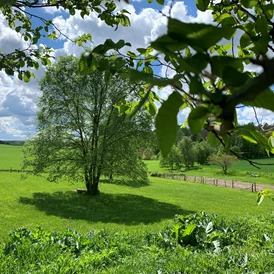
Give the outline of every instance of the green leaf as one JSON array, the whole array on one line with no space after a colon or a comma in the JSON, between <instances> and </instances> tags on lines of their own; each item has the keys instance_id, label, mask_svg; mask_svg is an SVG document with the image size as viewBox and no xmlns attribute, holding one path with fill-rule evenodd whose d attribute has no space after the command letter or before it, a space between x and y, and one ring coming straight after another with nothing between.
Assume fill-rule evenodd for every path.
<instances>
[{"instance_id":1,"label":"green leaf","mask_svg":"<svg viewBox=\"0 0 274 274\"><path fill-rule=\"evenodd\" d=\"M148 89L144 96L143 97L130 113L127 115L127 119L130 119L135 116L137 112L141 109L149 97L151 90L152 89Z\"/></svg>"},{"instance_id":2,"label":"green leaf","mask_svg":"<svg viewBox=\"0 0 274 274\"><path fill-rule=\"evenodd\" d=\"M105 83L109 83L111 79L112 75L110 72L111 71L106 70L104 73L104 79Z\"/></svg>"},{"instance_id":3,"label":"green leaf","mask_svg":"<svg viewBox=\"0 0 274 274\"><path fill-rule=\"evenodd\" d=\"M241 4L246 8L252 8L258 4L258 0L241 0Z\"/></svg>"},{"instance_id":4,"label":"green leaf","mask_svg":"<svg viewBox=\"0 0 274 274\"><path fill-rule=\"evenodd\" d=\"M270 147L271 145L274 149L274 136L270 136L268 140ZM272 134L273 134L273 133L272 132Z\"/></svg>"},{"instance_id":5,"label":"green leaf","mask_svg":"<svg viewBox=\"0 0 274 274\"><path fill-rule=\"evenodd\" d=\"M188 117L188 124L190 129L193 134L197 134L201 131L208 116L209 112L208 113L208 108L201 106L195 107L197 108L192 109Z\"/></svg>"},{"instance_id":6,"label":"green leaf","mask_svg":"<svg viewBox=\"0 0 274 274\"><path fill-rule=\"evenodd\" d=\"M215 134L213 132L209 132L207 139L207 142L213 146L217 146L219 143L219 141Z\"/></svg>"},{"instance_id":7,"label":"green leaf","mask_svg":"<svg viewBox=\"0 0 274 274\"><path fill-rule=\"evenodd\" d=\"M223 72L223 81L229 86L236 87L240 87L244 85L250 78L247 74L239 72L234 68L227 66L225 66Z\"/></svg>"},{"instance_id":8,"label":"green leaf","mask_svg":"<svg viewBox=\"0 0 274 274\"><path fill-rule=\"evenodd\" d=\"M168 20L168 36L174 41L181 43L184 47L189 46L193 48L198 51L203 51L207 50L218 42L223 38L228 39L232 37L235 32L235 29L228 27L217 27L210 25L194 23L184 23L176 19L170 18Z\"/></svg>"},{"instance_id":9,"label":"green leaf","mask_svg":"<svg viewBox=\"0 0 274 274\"><path fill-rule=\"evenodd\" d=\"M0 7L4 7L6 5L11 5L16 3L16 1L14 0L1 0L0 3Z\"/></svg>"},{"instance_id":10,"label":"green leaf","mask_svg":"<svg viewBox=\"0 0 274 274\"><path fill-rule=\"evenodd\" d=\"M242 136L243 138L252 143L257 143L259 144L269 151L273 151L273 149L271 145L269 143L266 137L255 128L254 126L249 125L247 126L243 126L238 129L238 134Z\"/></svg>"},{"instance_id":11,"label":"green leaf","mask_svg":"<svg viewBox=\"0 0 274 274\"><path fill-rule=\"evenodd\" d=\"M257 204L258 206L263 202L265 195L264 197L264 193L260 191L259 193L258 191L257 198Z\"/></svg>"},{"instance_id":12,"label":"green leaf","mask_svg":"<svg viewBox=\"0 0 274 274\"><path fill-rule=\"evenodd\" d=\"M257 41L254 42L254 47L251 48L251 50L253 50L255 54L266 54L268 51L268 45L270 41L270 38L265 36L262 36L264 37L260 37Z\"/></svg>"},{"instance_id":13,"label":"green leaf","mask_svg":"<svg viewBox=\"0 0 274 274\"><path fill-rule=\"evenodd\" d=\"M162 52L166 52L169 53L185 49L188 46L187 43L178 42L178 41L172 39L172 38L167 35L164 35L160 37L153 42L151 42L151 46L155 49Z\"/></svg>"},{"instance_id":14,"label":"green leaf","mask_svg":"<svg viewBox=\"0 0 274 274\"><path fill-rule=\"evenodd\" d=\"M243 71L243 59L239 58L235 58L228 56L214 56L211 58L212 68L212 73L215 75L221 77L219 78L223 78L223 74L224 68L229 67L236 69L238 71Z\"/></svg>"},{"instance_id":15,"label":"green leaf","mask_svg":"<svg viewBox=\"0 0 274 274\"><path fill-rule=\"evenodd\" d=\"M241 36L240 41L240 45L243 49L244 48L250 45L252 42L249 35L246 33L245 33Z\"/></svg>"},{"instance_id":16,"label":"green leaf","mask_svg":"<svg viewBox=\"0 0 274 274\"><path fill-rule=\"evenodd\" d=\"M192 72L197 74L201 72L204 68L205 69L209 61L207 56L205 54L198 52L198 53L188 58L180 58L177 60L180 66L180 72Z\"/></svg>"},{"instance_id":17,"label":"green leaf","mask_svg":"<svg viewBox=\"0 0 274 274\"><path fill-rule=\"evenodd\" d=\"M164 86L174 83L174 80L172 79L165 79L157 78L150 74L134 70L135 69L129 69L129 77L131 81L143 81L147 83L149 83L153 85Z\"/></svg>"},{"instance_id":18,"label":"green leaf","mask_svg":"<svg viewBox=\"0 0 274 274\"><path fill-rule=\"evenodd\" d=\"M177 120L177 116L181 105L183 104L182 97L177 91L174 91L162 105L160 108L156 117L156 122L155 122L158 141L160 150L165 158L168 154L176 139L178 127Z\"/></svg>"},{"instance_id":19,"label":"green leaf","mask_svg":"<svg viewBox=\"0 0 274 274\"><path fill-rule=\"evenodd\" d=\"M223 141L225 145L225 151L228 152L231 146L231 141L227 134L222 134L221 136Z\"/></svg>"},{"instance_id":20,"label":"green leaf","mask_svg":"<svg viewBox=\"0 0 274 274\"><path fill-rule=\"evenodd\" d=\"M157 108L155 104L153 102L149 102L148 107L148 108L150 115L155 116L157 112Z\"/></svg>"},{"instance_id":21,"label":"green leaf","mask_svg":"<svg viewBox=\"0 0 274 274\"><path fill-rule=\"evenodd\" d=\"M210 0L196 0L196 4L197 8L201 11L206 11L210 2Z\"/></svg>"},{"instance_id":22,"label":"green leaf","mask_svg":"<svg viewBox=\"0 0 274 274\"><path fill-rule=\"evenodd\" d=\"M156 1L159 5L163 5L164 4L164 0L156 0Z\"/></svg>"},{"instance_id":23,"label":"green leaf","mask_svg":"<svg viewBox=\"0 0 274 274\"><path fill-rule=\"evenodd\" d=\"M185 57L189 58L190 56L191 58L191 53L189 48L187 47L185 50Z\"/></svg>"},{"instance_id":24,"label":"green leaf","mask_svg":"<svg viewBox=\"0 0 274 274\"><path fill-rule=\"evenodd\" d=\"M273 105L274 99L274 94L272 90L268 88L268 89L263 92L252 101L248 101L244 102L245 104L253 107L257 107L266 109L270 110L274 112L274 103Z\"/></svg>"},{"instance_id":25,"label":"green leaf","mask_svg":"<svg viewBox=\"0 0 274 274\"><path fill-rule=\"evenodd\" d=\"M30 75L31 74L27 73L27 70L24 74L23 78L24 82L29 82L30 80Z\"/></svg>"},{"instance_id":26,"label":"green leaf","mask_svg":"<svg viewBox=\"0 0 274 274\"><path fill-rule=\"evenodd\" d=\"M202 83L201 82L200 78L198 77L191 77L190 80L189 88L190 90L190 94L200 94L200 95L205 93L206 92Z\"/></svg>"}]
</instances>

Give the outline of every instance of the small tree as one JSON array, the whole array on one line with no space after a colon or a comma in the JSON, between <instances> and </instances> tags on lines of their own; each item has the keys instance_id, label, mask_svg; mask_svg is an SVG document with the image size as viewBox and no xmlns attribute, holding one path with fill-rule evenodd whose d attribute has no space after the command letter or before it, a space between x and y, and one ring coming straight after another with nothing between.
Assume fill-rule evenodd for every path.
<instances>
[{"instance_id":1,"label":"small tree","mask_svg":"<svg viewBox=\"0 0 274 274\"><path fill-rule=\"evenodd\" d=\"M228 167L236 161L237 161L237 158L235 156L229 155L225 153L221 153L223 154L211 155L209 158L209 163L217 165L221 167L224 174L227 174L228 171Z\"/></svg>"},{"instance_id":2,"label":"small tree","mask_svg":"<svg viewBox=\"0 0 274 274\"><path fill-rule=\"evenodd\" d=\"M195 156L197 163L203 165L208 163L208 160L211 154L214 154L212 153L216 152L216 148L212 146L207 142L205 141L201 141L203 142L196 142L194 145Z\"/></svg>"},{"instance_id":3,"label":"small tree","mask_svg":"<svg viewBox=\"0 0 274 274\"><path fill-rule=\"evenodd\" d=\"M126 115L119 115L118 110L115 106L120 104L129 98L134 99L137 95L136 85L132 85L127 81L122 80L118 74L113 75L106 83L101 71L94 71L89 75L77 75L78 59L71 57L63 57L51 67L47 71L40 83L43 94L39 103L40 110L37 117L38 127L38 134L26 143L24 149L24 161L23 168L31 170L35 175L46 175L49 180L55 181L61 178L71 181L84 181L88 194L94 195L99 194L99 181L102 174L125 176L132 178L146 178L147 174L146 170L138 158L138 145L143 142L143 138L151 129L151 117L142 112L132 119L126 119Z\"/></svg>"},{"instance_id":4,"label":"small tree","mask_svg":"<svg viewBox=\"0 0 274 274\"><path fill-rule=\"evenodd\" d=\"M195 154L193 146L193 142L190 137L183 137L179 144L179 148L182 155L183 164L185 165L187 169L194 166L195 156Z\"/></svg>"}]
</instances>

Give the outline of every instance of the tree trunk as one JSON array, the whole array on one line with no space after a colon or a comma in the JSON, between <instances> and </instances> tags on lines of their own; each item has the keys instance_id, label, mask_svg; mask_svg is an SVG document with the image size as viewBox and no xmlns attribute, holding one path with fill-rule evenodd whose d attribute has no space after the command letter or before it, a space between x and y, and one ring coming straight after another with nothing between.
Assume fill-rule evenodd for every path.
<instances>
[{"instance_id":1,"label":"tree trunk","mask_svg":"<svg viewBox=\"0 0 274 274\"><path fill-rule=\"evenodd\" d=\"M99 180L94 180L96 181L90 180L86 180L86 184L87 194L89 195L96 196L94 195L99 195L100 192L98 187L99 183Z\"/></svg>"}]
</instances>

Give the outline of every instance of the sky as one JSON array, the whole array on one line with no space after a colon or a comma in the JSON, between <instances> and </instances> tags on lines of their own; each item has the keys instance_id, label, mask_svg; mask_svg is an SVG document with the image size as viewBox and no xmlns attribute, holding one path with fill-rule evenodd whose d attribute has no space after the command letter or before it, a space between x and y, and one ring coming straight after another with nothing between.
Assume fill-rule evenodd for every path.
<instances>
[{"instance_id":1,"label":"sky","mask_svg":"<svg viewBox=\"0 0 274 274\"><path fill-rule=\"evenodd\" d=\"M170 3L166 2L165 6L161 6L154 2L150 4L145 0L138 0L129 5L124 2L118 3L118 9L124 8L130 11L131 27L120 27L116 31L97 18L97 14L93 13L83 19L77 12L75 16L70 16L67 12L53 8L49 8L41 10L35 10L35 13L45 18L53 20L54 24L69 38L74 39L84 33L91 33L94 46L104 42L106 38L111 38L115 42L122 39L132 44L132 48L126 49L134 52L134 48L145 47L152 41L166 32L167 18L162 14L168 14L170 10ZM7 76L3 71L0 71L0 140L23 140L35 135L36 129L36 121L37 103L41 94L38 82L45 72L45 68L41 66L38 71L33 71L36 75L36 79L32 79L29 83L25 83L14 77ZM171 16L185 22L192 22L213 23L210 11L202 12L197 11L194 0L172 2ZM0 12L0 47L2 53L8 53L17 48L26 48L27 44L18 33L9 28L5 19ZM72 54L79 56L83 49L77 46L66 38L62 37L57 41L43 40L39 42L51 47L55 50L54 55L57 59L59 56ZM254 113L251 108L238 109L238 119L240 123L255 122ZM265 122L270 123L274 123L273 113L269 111L258 109L257 116L261 123ZM190 110L186 109L179 114L179 122L184 123ZM171 91L169 87L159 91L159 95L163 98L167 98ZM89 42L86 46L93 46Z\"/></svg>"}]
</instances>

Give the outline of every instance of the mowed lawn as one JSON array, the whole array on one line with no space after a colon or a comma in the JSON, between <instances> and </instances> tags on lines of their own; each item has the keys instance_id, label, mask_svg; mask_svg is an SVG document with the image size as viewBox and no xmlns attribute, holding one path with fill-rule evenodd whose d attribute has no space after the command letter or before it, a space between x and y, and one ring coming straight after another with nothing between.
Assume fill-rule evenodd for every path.
<instances>
[{"instance_id":1,"label":"mowed lawn","mask_svg":"<svg viewBox=\"0 0 274 274\"><path fill-rule=\"evenodd\" d=\"M95 229L110 229L134 231L138 230L157 231L161 229L166 225L173 223L173 217L177 214L185 214L204 211L231 218L241 216L257 215L272 212L274 204L270 199L266 199L259 208L256 204L256 194L246 191L211 186L202 184L156 178L151 178L150 184L143 186L136 184L115 184L102 181L100 187L101 195L94 197L78 194L73 191L77 188L83 188L84 184L70 184L66 182L53 183L39 177L29 176L22 181L22 173L14 172L0 172L0 241L5 239L9 231L21 227L27 227L34 228L39 226L47 230L62 231L68 229L74 229L80 232L85 232ZM15 169L20 167L20 155L21 147L0 146L0 169L11 168Z\"/></svg>"},{"instance_id":2,"label":"mowed lawn","mask_svg":"<svg viewBox=\"0 0 274 274\"><path fill-rule=\"evenodd\" d=\"M256 168L244 160L239 160L232 164L228 169L228 174L226 175L223 174L221 168L215 165L200 165L196 164L193 169L187 170L183 168L180 170L173 170L166 168L160 167L158 160L146 160L145 162L150 172L157 172L164 173L168 172L179 173L191 176L203 176L211 178L217 178L231 180L235 180L245 182L252 182L260 184L265 184L274 185L274 157L270 158L260 159L256 159L253 161L263 164L261 165L257 165L261 168Z\"/></svg>"},{"instance_id":3,"label":"mowed lawn","mask_svg":"<svg viewBox=\"0 0 274 274\"><path fill-rule=\"evenodd\" d=\"M274 202L266 199L259 208L256 204L256 194L250 192L179 181L154 178L148 186L133 186L105 183L100 184L101 195L92 197L75 193L72 190L83 185L72 185L65 182L59 183L51 183L39 178L30 176L22 181L19 173L1 172L0 210L1 227L0 232L0 240L4 239L10 230L20 227L28 227L33 228L39 226L47 230L62 231L68 229L75 229L80 232L85 232L95 229L142 230L156 231L171 223L175 214L184 214L204 211L208 213L215 213L221 216L232 217L263 214L273 211Z\"/></svg>"},{"instance_id":4,"label":"mowed lawn","mask_svg":"<svg viewBox=\"0 0 274 274\"><path fill-rule=\"evenodd\" d=\"M13 169L17 170L21 168L22 154L22 146L16 146L0 144L0 170Z\"/></svg>"}]
</instances>

